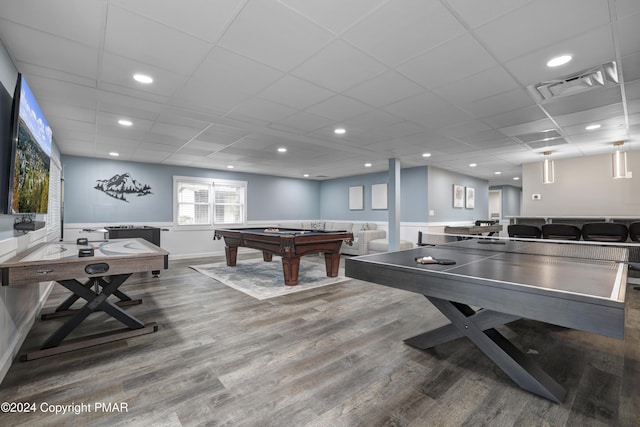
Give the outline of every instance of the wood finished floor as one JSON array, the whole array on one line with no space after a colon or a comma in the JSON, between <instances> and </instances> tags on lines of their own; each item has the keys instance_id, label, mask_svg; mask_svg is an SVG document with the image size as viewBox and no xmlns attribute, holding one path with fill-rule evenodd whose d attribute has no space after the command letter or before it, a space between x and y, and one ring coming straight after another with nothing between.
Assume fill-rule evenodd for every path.
<instances>
[{"instance_id":1,"label":"wood finished floor","mask_svg":"<svg viewBox=\"0 0 640 427\"><path fill-rule=\"evenodd\" d=\"M158 333L29 362L15 362L0 386L0 401L58 404L127 403L127 413L44 414L0 414L0 426L113 426L117 425L168 426L640 426L640 293L629 288L626 340L617 340L526 320L516 321L502 331L569 391L563 404L555 404L520 389L465 338L423 352L403 344L402 340L447 321L420 295L353 280L261 302L189 269L188 265L208 263L223 260L210 258L173 262L160 278L136 274L122 287L130 296L143 298L143 304L126 309L145 322L158 322ZM22 349L35 349L61 320L37 321ZM118 324L100 312L81 325L80 334ZM63 287L55 286L44 310L53 308L69 293Z\"/></svg>"}]
</instances>

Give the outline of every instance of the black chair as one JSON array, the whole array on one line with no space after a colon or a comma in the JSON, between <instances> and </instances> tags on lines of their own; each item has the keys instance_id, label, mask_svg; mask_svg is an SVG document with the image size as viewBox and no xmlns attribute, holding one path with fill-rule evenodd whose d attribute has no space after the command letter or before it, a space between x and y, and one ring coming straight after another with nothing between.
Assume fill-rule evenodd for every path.
<instances>
[{"instance_id":1,"label":"black chair","mask_svg":"<svg viewBox=\"0 0 640 427\"><path fill-rule=\"evenodd\" d=\"M508 226L508 233L509 237L522 238L540 238L542 233L540 229L537 226L521 224L514 224Z\"/></svg>"},{"instance_id":2,"label":"black chair","mask_svg":"<svg viewBox=\"0 0 640 427\"><path fill-rule=\"evenodd\" d=\"M625 242L629 234L627 226L621 223L601 222L595 223L587 223L582 225L582 236L584 240L589 241L612 242Z\"/></svg>"},{"instance_id":3,"label":"black chair","mask_svg":"<svg viewBox=\"0 0 640 427\"><path fill-rule=\"evenodd\" d=\"M428 244L424 242L423 241L423 235L422 231L418 231L418 239L417 246L427 246Z\"/></svg>"},{"instance_id":4,"label":"black chair","mask_svg":"<svg viewBox=\"0 0 640 427\"><path fill-rule=\"evenodd\" d=\"M567 240L580 240L581 236L581 229L575 225L567 224L549 223L551 224L544 224L542 227L542 235L544 239Z\"/></svg>"},{"instance_id":5,"label":"black chair","mask_svg":"<svg viewBox=\"0 0 640 427\"><path fill-rule=\"evenodd\" d=\"M632 222L628 227L628 231L630 239L634 242L640 242L640 222Z\"/></svg>"}]
</instances>

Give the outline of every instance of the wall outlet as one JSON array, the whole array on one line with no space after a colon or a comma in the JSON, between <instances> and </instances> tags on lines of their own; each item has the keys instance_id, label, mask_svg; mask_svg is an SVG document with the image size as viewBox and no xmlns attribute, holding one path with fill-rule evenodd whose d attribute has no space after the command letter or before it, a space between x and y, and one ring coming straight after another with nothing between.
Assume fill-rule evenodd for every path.
<instances>
[{"instance_id":1,"label":"wall outlet","mask_svg":"<svg viewBox=\"0 0 640 427\"><path fill-rule=\"evenodd\" d=\"M532 194L532 200L541 200L541 194Z\"/></svg>"},{"instance_id":2,"label":"wall outlet","mask_svg":"<svg viewBox=\"0 0 640 427\"><path fill-rule=\"evenodd\" d=\"M435 216L435 211L433 210L429 210L429 216Z\"/></svg>"}]
</instances>

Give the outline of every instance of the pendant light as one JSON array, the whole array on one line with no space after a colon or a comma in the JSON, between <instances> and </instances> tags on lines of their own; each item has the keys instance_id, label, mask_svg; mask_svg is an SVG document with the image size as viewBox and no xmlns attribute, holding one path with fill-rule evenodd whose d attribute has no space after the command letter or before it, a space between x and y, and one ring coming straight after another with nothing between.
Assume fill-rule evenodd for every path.
<instances>
[{"instance_id":1,"label":"pendant light","mask_svg":"<svg viewBox=\"0 0 640 427\"><path fill-rule=\"evenodd\" d=\"M543 164L543 183L546 184L554 183L555 181L554 165L554 161L550 159L551 151L546 151L543 153L545 157Z\"/></svg>"},{"instance_id":2,"label":"pendant light","mask_svg":"<svg viewBox=\"0 0 640 427\"><path fill-rule=\"evenodd\" d=\"M627 163L627 158L626 153L623 149L624 141L618 141L613 143L614 149L615 150L612 155L613 179L628 178Z\"/></svg>"}]
</instances>

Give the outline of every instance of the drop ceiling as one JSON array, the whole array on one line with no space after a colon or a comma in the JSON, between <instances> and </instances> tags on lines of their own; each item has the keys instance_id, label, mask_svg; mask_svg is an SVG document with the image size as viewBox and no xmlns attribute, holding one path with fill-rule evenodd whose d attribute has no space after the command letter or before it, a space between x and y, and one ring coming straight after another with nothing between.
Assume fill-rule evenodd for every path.
<instances>
[{"instance_id":1,"label":"drop ceiling","mask_svg":"<svg viewBox=\"0 0 640 427\"><path fill-rule=\"evenodd\" d=\"M62 154L104 158L117 151L121 160L221 169L233 164L234 171L313 179L327 179L387 170L389 158L399 159L403 167L429 165L489 180L491 185L518 184L522 164L542 161L542 152L550 149L556 159L612 152L612 142L622 140L628 150L640 149L640 3L636 0L349 0L216 0L0 0L0 38L19 72L23 73L49 122ZM618 72L618 84L547 100L534 99L527 87L559 79L615 60ZM547 60L562 54L573 55L570 63L554 68L546 67ZM131 79L135 72L153 76L154 83L145 86ZM117 120L129 119L134 125L123 128ZM344 136L333 133L338 125L346 129ZM586 131L586 125L600 123L598 130ZM554 136L548 145L543 140L548 131Z\"/></svg>"}]
</instances>

